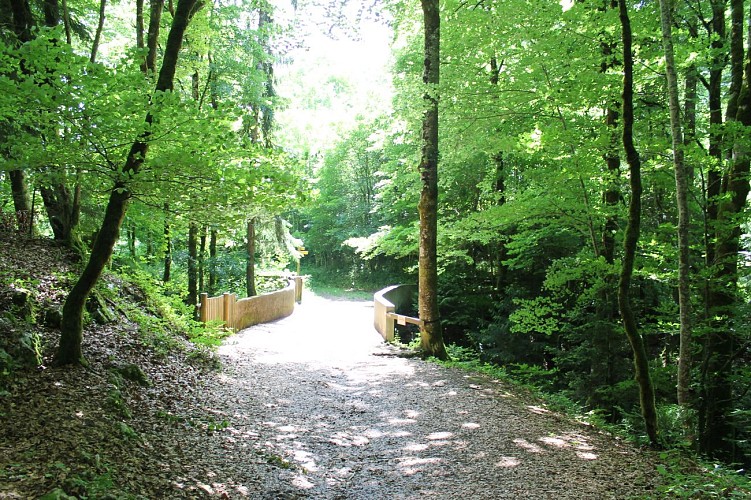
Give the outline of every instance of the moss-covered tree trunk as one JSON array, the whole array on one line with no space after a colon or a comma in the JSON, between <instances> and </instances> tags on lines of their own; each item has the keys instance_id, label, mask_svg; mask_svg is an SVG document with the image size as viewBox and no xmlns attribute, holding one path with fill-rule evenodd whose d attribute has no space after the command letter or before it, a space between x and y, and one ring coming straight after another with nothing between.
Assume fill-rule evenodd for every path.
<instances>
[{"instance_id":1,"label":"moss-covered tree trunk","mask_svg":"<svg viewBox=\"0 0 751 500\"><path fill-rule=\"evenodd\" d=\"M641 224L641 198L642 194L641 171L641 161L633 141L634 112L633 107L633 73L632 32L626 4L626 0L619 0L619 7L622 30L624 79L623 84L623 142L626 159L629 165L631 196L629 203L628 221L624 238L624 253L618 287L618 304L625 332L631 346L634 360L635 376L639 389L641 409L648 437L653 445L658 445L657 431L657 418L655 396L649 368L649 359L631 306L630 295L630 288Z\"/></svg>"},{"instance_id":2,"label":"moss-covered tree trunk","mask_svg":"<svg viewBox=\"0 0 751 500\"><path fill-rule=\"evenodd\" d=\"M110 193L103 220L95 241L87 264L78 280L68 295L64 305L60 340L55 359L56 364L86 364L82 351L83 329L83 313L86 301L111 256L118 237L131 195L127 181L121 180L115 183ZM184 35L192 15L197 4L197 0L179 0L165 47L164 58L157 82L155 92L166 92L172 90L178 58ZM137 175L146 157L149 147L149 126L154 122L154 116L150 110L146 117L147 130L132 145L122 170L122 179L127 179Z\"/></svg>"},{"instance_id":3,"label":"moss-covered tree trunk","mask_svg":"<svg viewBox=\"0 0 751 500\"><path fill-rule=\"evenodd\" d=\"M438 171L438 101L440 33L440 19L439 4L437 0L421 0L424 17L424 67L423 80L426 86L424 97L426 108L423 119L422 132L422 155L419 167L422 187L418 208L420 224L419 249L419 280L418 305L419 315L423 322L421 329L421 348L423 355L446 359L447 355L444 344L438 306L437 245Z\"/></svg>"}]
</instances>

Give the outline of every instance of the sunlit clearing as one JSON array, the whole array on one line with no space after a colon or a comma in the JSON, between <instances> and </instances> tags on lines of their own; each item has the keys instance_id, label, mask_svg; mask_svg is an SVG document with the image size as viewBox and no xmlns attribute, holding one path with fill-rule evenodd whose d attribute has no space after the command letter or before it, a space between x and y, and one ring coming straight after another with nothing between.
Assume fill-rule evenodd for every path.
<instances>
[{"instance_id":1,"label":"sunlit clearing","mask_svg":"<svg viewBox=\"0 0 751 500\"><path fill-rule=\"evenodd\" d=\"M257 325L239 333L219 348L219 354L242 362L250 358L255 362L272 365L286 365L292 363L303 363L312 369L328 370L335 369L337 374L345 375L346 379L332 380L328 382L329 387L342 391L369 390L384 380L396 378L407 381L414 373L414 368L407 359L384 361L371 355L383 349L383 339L372 326L373 317L372 302L337 302L336 319L327 317L330 306L326 306L323 299L312 294L306 294L291 316L270 324ZM310 329L312 325L326 323L325 339Z\"/></svg>"},{"instance_id":2,"label":"sunlit clearing","mask_svg":"<svg viewBox=\"0 0 751 500\"><path fill-rule=\"evenodd\" d=\"M518 466L520 464L520 460L514 457L502 457L500 461L496 463L497 468L498 467L507 468Z\"/></svg>"},{"instance_id":3,"label":"sunlit clearing","mask_svg":"<svg viewBox=\"0 0 751 500\"><path fill-rule=\"evenodd\" d=\"M476 423L472 422L466 422L462 424L462 427L468 429L476 429L480 428L480 425Z\"/></svg>"},{"instance_id":4,"label":"sunlit clearing","mask_svg":"<svg viewBox=\"0 0 751 500\"><path fill-rule=\"evenodd\" d=\"M542 453L543 449L539 446L533 443L531 443L524 439L519 438L512 440L516 445L532 453Z\"/></svg>"},{"instance_id":5,"label":"sunlit clearing","mask_svg":"<svg viewBox=\"0 0 751 500\"><path fill-rule=\"evenodd\" d=\"M576 452L576 455L580 458L587 460L594 460L598 458L597 454L586 452Z\"/></svg>"}]
</instances>

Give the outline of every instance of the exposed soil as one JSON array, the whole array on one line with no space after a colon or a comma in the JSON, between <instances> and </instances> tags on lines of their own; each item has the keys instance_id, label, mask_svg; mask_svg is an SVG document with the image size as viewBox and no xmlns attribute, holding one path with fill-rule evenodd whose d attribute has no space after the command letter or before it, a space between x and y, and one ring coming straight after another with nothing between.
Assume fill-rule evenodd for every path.
<instances>
[{"instance_id":1,"label":"exposed soil","mask_svg":"<svg viewBox=\"0 0 751 500\"><path fill-rule=\"evenodd\" d=\"M399 357L396 349L383 343L372 325L372 302L329 300L308 293L291 318L250 328L226 340L218 352L223 368L219 371L206 368L205 358L186 341L181 349L165 351L143 343L136 326L123 317L118 324L86 328L84 352L91 364L88 369L42 367L17 373L6 393L0 393L0 498L37 498L52 491L87 498L317 498L323 499L494 498L641 498L657 496L653 455L550 411L498 381L414 359ZM60 290L69 285L62 276L49 280L60 251L39 242L25 242L35 257L25 257L14 241L0 241L0 272L16 277L28 274L28 285L53 305L61 300ZM145 387L112 375L123 363L140 366L152 385ZM35 327L47 361L58 336L53 329Z\"/></svg>"}]
</instances>

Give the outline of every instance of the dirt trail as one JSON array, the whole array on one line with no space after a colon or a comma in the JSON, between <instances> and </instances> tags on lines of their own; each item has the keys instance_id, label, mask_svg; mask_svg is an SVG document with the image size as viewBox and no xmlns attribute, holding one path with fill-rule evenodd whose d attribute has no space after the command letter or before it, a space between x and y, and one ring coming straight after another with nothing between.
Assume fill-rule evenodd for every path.
<instances>
[{"instance_id":1,"label":"dirt trail","mask_svg":"<svg viewBox=\"0 0 751 500\"><path fill-rule=\"evenodd\" d=\"M458 498L559 498L594 499L654 496L654 470L646 454L524 401L510 393L503 384L482 377L416 360L395 357L372 327L372 303L328 300L308 294L292 316L274 323L252 327L227 340L220 351L226 369L207 385L205 406L230 426L214 435L203 451L204 458L190 473L205 492L223 497L355 499Z\"/></svg>"}]
</instances>

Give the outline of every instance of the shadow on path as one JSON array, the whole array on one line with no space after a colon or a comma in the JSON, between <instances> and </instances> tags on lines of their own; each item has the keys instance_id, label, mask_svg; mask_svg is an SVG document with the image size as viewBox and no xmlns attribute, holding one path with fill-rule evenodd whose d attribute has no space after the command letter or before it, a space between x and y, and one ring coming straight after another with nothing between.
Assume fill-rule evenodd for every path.
<instances>
[{"instance_id":1,"label":"shadow on path","mask_svg":"<svg viewBox=\"0 0 751 500\"><path fill-rule=\"evenodd\" d=\"M625 498L653 493L651 462L639 451L518 398L497 381L413 359L396 358L372 326L372 303L335 301L308 295L292 316L276 322L250 328L229 339L219 350L226 367L207 396L211 410L230 424L218 437L227 466L221 472L208 474L207 491L227 497L359 499L434 498Z\"/></svg>"}]
</instances>

